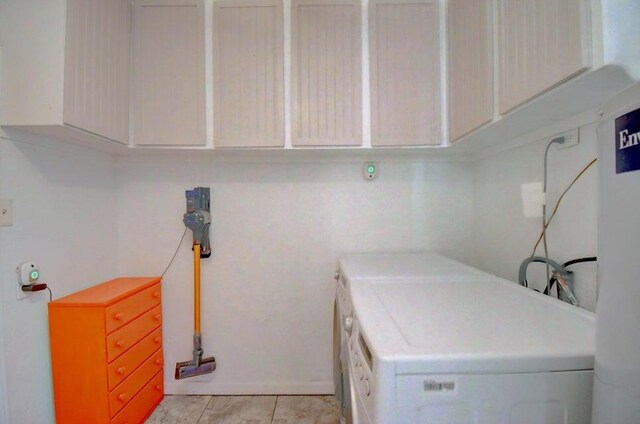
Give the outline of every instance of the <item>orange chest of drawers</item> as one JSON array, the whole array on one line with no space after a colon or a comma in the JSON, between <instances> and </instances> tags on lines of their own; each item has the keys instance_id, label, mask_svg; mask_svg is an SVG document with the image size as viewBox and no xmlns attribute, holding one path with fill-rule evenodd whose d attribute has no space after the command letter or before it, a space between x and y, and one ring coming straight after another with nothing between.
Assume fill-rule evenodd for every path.
<instances>
[{"instance_id":1,"label":"orange chest of drawers","mask_svg":"<svg viewBox=\"0 0 640 424\"><path fill-rule=\"evenodd\" d=\"M163 369L161 291L159 277L139 278L120 278L106 282L49 303L49 320L53 383L56 420L58 424L76 423L89 424L139 424L147 418L163 398Z\"/></svg>"}]
</instances>

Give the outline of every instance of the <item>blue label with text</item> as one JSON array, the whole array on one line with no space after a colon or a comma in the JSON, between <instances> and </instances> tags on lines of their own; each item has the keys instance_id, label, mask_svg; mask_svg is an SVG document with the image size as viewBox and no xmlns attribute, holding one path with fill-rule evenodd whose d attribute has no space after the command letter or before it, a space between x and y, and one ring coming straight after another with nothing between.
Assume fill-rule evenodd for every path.
<instances>
[{"instance_id":1,"label":"blue label with text","mask_svg":"<svg viewBox=\"0 0 640 424\"><path fill-rule=\"evenodd\" d=\"M616 173L618 174L638 170L640 170L640 108L627 114L618 117L615 121L616 168Z\"/></svg>"}]
</instances>

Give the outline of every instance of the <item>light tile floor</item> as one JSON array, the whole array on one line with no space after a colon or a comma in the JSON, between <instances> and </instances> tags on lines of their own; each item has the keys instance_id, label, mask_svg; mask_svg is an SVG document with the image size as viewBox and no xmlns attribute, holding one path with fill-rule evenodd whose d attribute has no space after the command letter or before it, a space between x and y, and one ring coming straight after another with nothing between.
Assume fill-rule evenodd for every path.
<instances>
[{"instance_id":1,"label":"light tile floor","mask_svg":"<svg viewBox=\"0 0 640 424\"><path fill-rule=\"evenodd\" d=\"M167 395L162 402L145 423L150 424L339 424L339 412L338 403L333 396L175 396Z\"/></svg>"}]
</instances>

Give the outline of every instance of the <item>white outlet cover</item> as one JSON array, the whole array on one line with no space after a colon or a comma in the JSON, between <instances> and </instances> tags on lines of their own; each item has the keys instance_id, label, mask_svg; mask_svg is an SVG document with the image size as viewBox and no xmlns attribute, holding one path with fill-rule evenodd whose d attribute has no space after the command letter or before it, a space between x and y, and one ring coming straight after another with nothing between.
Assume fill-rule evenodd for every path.
<instances>
[{"instance_id":1,"label":"white outlet cover","mask_svg":"<svg viewBox=\"0 0 640 424\"><path fill-rule=\"evenodd\" d=\"M521 184L521 193L523 213L526 218L542 218L543 207L545 200L543 189L543 182L532 182L532 183Z\"/></svg>"},{"instance_id":2,"label":"white outlet cover","mask_svg":"<svg viewBox=\"0 0 640 424\"><path fill-rule=\"evenodd\" d=\"M0 226L13 226L13 201L5 199L0 199Z\"/></svg>"},{"instance_id":3,"label":"white outlet cover","mask_svg":"<svg viewBox=\"0 0 640 424\"><path fill-rule=\"evenodd\" d=\"M557 145L558 150L560 150L575 146L579 144L579 129L577 128L568 131L559 135L565 137L565 142Z\"/></svg>"}]
</instances>

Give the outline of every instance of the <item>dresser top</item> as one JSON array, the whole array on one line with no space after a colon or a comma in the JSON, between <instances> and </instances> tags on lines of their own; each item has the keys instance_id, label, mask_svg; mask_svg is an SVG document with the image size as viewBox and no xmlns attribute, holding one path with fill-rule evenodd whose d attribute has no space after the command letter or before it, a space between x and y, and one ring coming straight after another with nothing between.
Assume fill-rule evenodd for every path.
<instances>
[{"instance_id":1,"label":"dresser top","mask_svg":"<svg viewBox=\"0 0 640 424\"><path fill-rule=\"evenodd\" d=\"M118 278L102 283L64 297L49 303L49 307L66 306L106 306L117 302L160 282L160 277L125 277L123 278Z\"/></svg>"}]
</instances>

